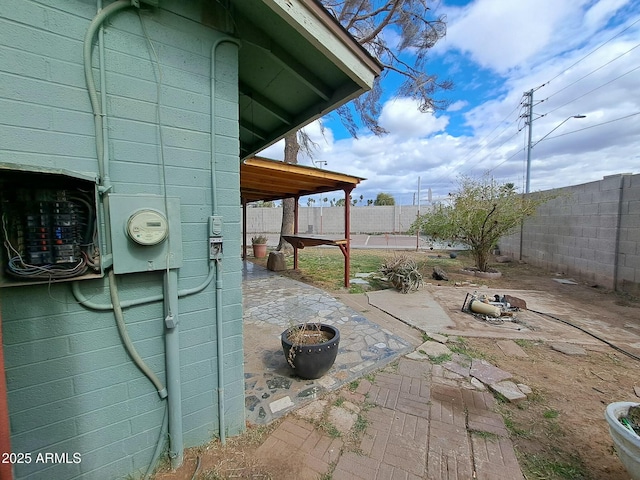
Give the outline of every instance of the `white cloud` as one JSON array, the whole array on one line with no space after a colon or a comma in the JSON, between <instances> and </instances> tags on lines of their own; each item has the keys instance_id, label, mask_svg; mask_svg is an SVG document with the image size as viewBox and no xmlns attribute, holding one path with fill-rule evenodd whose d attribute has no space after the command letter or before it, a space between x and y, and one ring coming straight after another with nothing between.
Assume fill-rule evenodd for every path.
<instances>
[{"instance_id":1,"label":"white cloud","mask_svg":"<svg viewBox=\"0 0 640 480\"><path fill-rule=\"evenodd\" d=\"M522 108L523 92L534 89L534 117L532 137L534 143L549 133L531 152L531 187L533 191L600 180L603 176L626 172L640 173L640 97L637 93L640 77L640 30L640 22L632 25L640 15L640 4L622 0L574 1L540 0L476 0L466 7L448 10L449 30L447 38L435 51L459 71L475 61L475 67L466 72L476 88L472 89L468 84L456 86L449 96L453 103L445 114L419 113L415 102L408 99L396 99L383 104L380 122L391 134L379 137L361 131L358 139L344 138L344 133L327 129L323 141L317 123L308 127L310 135L320 146L316 158L328 162L327 169L367 178L354 193L372 199L380 192L391 193L401 203L411 203L420 177L424 201L428 187L436 198L445 196L453 188L459 174L476 176L488 171L498 180L512 182L520 189L525 188L526 134ZM282 158L283 145L276 145L268 150L274 152L273 158ZM453 135L451 126L462 124L466 127L465 133ZM587 115L585 119L565 119L578 114ZM307 158L299 163L311 164ZM631 27L617 36L627 26Z\"/></svg>"},{"instance_id":2,"label":"white cloud","mask_svg":"<svg viewBox=\"0 0 640 480\"><path fill-rule=\"evenodd\" d=\"M584 23L590 28L596 28L607 22L615 12L628 3L628 0L600 0L587 11L584 17Z\"/></svg>"},{"instance_id":3,"label":"white cloud","mask_svg":"<svg viewBox=\"0 0 640 480\"><path fill-rule=\"evenodd\" d=\"M418 108L419 103L414 100L406 98L397 98L386 102L383 106L379 120L380 125L392 134L400 138L421 137L427 136L434 133L444 131L448 123L448 118L444 116L437 117L430 113L421 113Z\"/></svg>"},{"instance_id":4,"label":"white cloud","mask_svg":"<svg viewBox=\"0 0 640 480\"><path fill-rule=\"evenodd\" d=\"M550 44L558 31L573 26L578 13L585 0L575 1L541 0L477 0L465 7L453 9L448 13L450 20L445 41L439 48L456 49L467 54L482 67L489 68L502 73L521 65Z\"/></svg>"},{"instance_id":5,"label":"white cloud","mask_svg":"<svg viewBox=\"0 0 640 480\"><path fill-rule=\"evenodd\" d=\"M469 105L469 102L465 100L459 100L454 102L447 108L448 113L449 112L456 112L465 108Z\"/></svg>"}]
</instances>

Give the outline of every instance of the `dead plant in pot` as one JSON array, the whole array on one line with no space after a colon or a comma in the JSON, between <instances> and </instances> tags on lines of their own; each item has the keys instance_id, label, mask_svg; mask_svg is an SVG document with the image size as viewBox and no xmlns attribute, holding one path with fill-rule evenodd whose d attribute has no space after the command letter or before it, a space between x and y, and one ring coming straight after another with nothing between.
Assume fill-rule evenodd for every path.
<instances>
[{"instance_id":1,"label":"dead plant in pot","mask_svg":"<svg viewBox=\"0 0 640 480\"><path fill-rule=\"evenodd\" d=\"M281 336L281 341L285 357L294 374L303 379L317 379L324 375L331 367L335 361L337 355L340 338L340 331L335 327L329 324L308 322L295 325L284 331Z\"/></svg>"}]
</instances>

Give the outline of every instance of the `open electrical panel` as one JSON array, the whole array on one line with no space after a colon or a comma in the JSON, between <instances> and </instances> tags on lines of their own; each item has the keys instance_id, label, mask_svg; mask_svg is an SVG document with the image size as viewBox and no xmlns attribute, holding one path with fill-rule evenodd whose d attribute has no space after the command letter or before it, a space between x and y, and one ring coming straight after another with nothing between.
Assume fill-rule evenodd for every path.
<instances>
[{"instance_id":1,"label":"open electrical panel","mask_svg":"<svg viewBox=\"0 0 640 480\"><path fill-rule=\"evenodd\" d=\"M9 169L0 167L0 235L4 247L0 256L0 286L10 286L74 280L101 276L100 252L98 239L99 229L96 198L96 183L90 179L55 173Z\"/></svg>"}]
</instances>

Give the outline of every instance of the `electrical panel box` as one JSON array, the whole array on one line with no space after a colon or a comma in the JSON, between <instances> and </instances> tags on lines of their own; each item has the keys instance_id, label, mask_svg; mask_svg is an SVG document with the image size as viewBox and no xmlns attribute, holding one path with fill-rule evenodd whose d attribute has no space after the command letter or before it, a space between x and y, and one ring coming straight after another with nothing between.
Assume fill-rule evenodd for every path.
<instances>
[{"instance_id":1,"label":"electrical panel box","mask_svg":"<svg viewBox=\"0 0 640 480\"><path fill-rule=\"evenodd\" d=\"M5 248L0 255L0 286L10 286L76 280L84 278L94 278L102 275L100 258L99 227L97 211L97 187L95 180L83 175L45 169L33 170L19 169L14 165L0 164L0 209L1 227L0 234Z\"/></svg>"},{"instance_id":2,"label":"electrical panel box","mask_svg":"<svg viewBox=\"0 0 640 480\"><path fill-rule=\"evenodd\" d=\"M114 273L118 274L162 270L181 267L183 258L179 198L141 194L137 195L119 194L108 194L107 199L109 211Z\"/></svg>"}]
</instances>

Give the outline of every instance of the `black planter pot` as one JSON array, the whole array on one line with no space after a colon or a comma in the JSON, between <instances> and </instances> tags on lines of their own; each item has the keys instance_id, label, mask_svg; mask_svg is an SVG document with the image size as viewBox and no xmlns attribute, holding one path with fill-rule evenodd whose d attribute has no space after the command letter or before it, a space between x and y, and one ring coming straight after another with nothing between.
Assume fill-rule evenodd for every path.
<instances>
[{"instance_id":1,"label":"black planter pot","mask_svg":"<svg viewBox=\"0 0 640 480\"><path fill-rule=\"evenodd\" d=\"M337 356L340 337L339 329L326 324L319 324L319 330L325 332L330 339L322 343L310 345L299 345L293 346L292 342L287 338L291 331L297 329L315 330L318 324L300 324L284 331L281 335L281 341L285 357L288 364L292 367L294 374L303 379L317 379L324 375L332 366Z\"/></svg>"}]
</instances>

